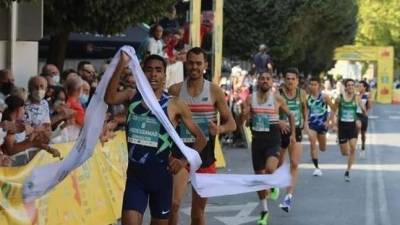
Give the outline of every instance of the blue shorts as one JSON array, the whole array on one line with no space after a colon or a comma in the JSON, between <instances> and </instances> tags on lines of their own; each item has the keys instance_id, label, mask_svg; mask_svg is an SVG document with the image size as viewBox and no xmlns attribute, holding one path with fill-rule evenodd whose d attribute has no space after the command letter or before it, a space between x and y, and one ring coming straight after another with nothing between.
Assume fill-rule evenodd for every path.
<instances>
[{"instance_id":1,"label":"blue shorts","mask_svg":"<svg viewBox=\"0 0 400 225\"><path fill-rule=\"evenodd\" d=\"M126 184L123 200L123 210L135 210L143 215L149 202L151 217L155 219L168 219L170 215L172 200L172 176L167 169L167 164L156 166L143 165L130 162L128 168L128 177Z\"/></svg>"},{"instance_id":2,"label":"blue shorts","mask_svg":"<svg viewBox=\"0 0 400 225\"><path fill-rule=\"evenodd\" d=\"M327 130L328 131L323 123L322 125L317 124L309 123L309 129L310 129L314 130L317 134L322 135L326 134Z\"/></svg>"}]
</instances>

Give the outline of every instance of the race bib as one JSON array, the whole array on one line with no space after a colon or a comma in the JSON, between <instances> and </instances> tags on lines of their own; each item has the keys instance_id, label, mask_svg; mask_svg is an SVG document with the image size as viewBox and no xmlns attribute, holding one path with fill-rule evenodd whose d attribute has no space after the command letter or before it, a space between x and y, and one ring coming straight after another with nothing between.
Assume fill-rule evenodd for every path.
<instances>
[{"instance_id":1,"label":"race bib","mask_svg":"<svg viewBox=\"0 0 400 225\"><path fill-rule=\"evenodd\" d=\"M180 127L180 136L183 142L187 143L191 143L195 142L195 138L196 139L186 127L184 124L181 124ZM200 129L203 133L206 138L207 141L209 141L209 130L208 125L209 123L207 119L203 118L199 119L194 119L194 122L198 125Z\"/></svg>"},{"instance_id":2,"label":"race bib","mask_svg":"<svg viewBox=\"0 0 400 225\"><path fill-rule=\"evenodd\" d=\"M269 118L267 114L255 114L252 118L252 129L255 131L264 132L268 132L270 131L270 127Z\"/></svg>"},{"instance_id":3,"label":"race bib","mask_svg":"<svg viewBox=\"0 0 400 225\"><path fill-rule=\"evenodd\" d=\"M159 122L155 118L146 116L135 115L131 115L128 124L129 129L128 130L128 138L127 138L129 143L141 145L151 147L157 147L158 145L160 126Z\"/></svg>"},{"instance_id":4,"label":"race bib","mask_svg":"<svg viewBox=\"0 0 400 225\"><path fill-rule=\"evenodd\" d=\"M346 122L354 122L355 120L355 116L353 111L351 110L343 110L342 112L341 121Z\"/></svg>"}]
</instances>

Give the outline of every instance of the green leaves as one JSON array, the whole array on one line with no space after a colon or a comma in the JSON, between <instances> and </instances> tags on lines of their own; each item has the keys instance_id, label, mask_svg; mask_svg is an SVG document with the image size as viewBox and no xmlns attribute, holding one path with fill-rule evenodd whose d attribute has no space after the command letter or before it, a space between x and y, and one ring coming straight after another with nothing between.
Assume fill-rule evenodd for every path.
<instances>
[{"instance_id":1,"label":"green leaves","mask_svg":"<svg viewBox=\"0 0 400 225\"><path fill-rule=\"evenodd\" d=\"M44 0L44 12L45 32L51 34L58 33L62 31L75 32L90 32L102 34L115 34L122 31L128 27L137 23L151 20L154 17L158 17L162 16L168 7L176 2L173 0L121 0L116 1L104 0L87 0L83 1L79 0Z\"/></svg>"},{"instance_id":2,"label":"green leaves","mask_svg":"<svg viewBox=\"0 0 400 225\"><path fill-rule=\"evenodd\" d=\"M367 46L371 45L384 46L394 46L395 50L395 68L398 75L400 68L399 69L400 57L400 2L397 0L358 0L360 10L358 15L359 27L356 37L356 43Z\"/></svg>"},{"instance_id":3,"label":"green leaves","mask_svg":"<svg viewBox=\"0 0 400 225\"><path fill-rule=\"evenodd\" d=\"M357 26L356 16L357 14L357 6L355 0L282 0L278 1L270 0L254 0L250 1L232 0L225 0L224 17L225 24L224 39L224 55L232 57L238 57L244 59L249 59L250 55L256 51L259 44L264 43L270 47L270 52L278 69L282 69L289 66L296 66L305 72L318 73L327 69L332 65L333 53L336 47L346 44L351 44L354 38Z\"/></svg>"}]
</instances>

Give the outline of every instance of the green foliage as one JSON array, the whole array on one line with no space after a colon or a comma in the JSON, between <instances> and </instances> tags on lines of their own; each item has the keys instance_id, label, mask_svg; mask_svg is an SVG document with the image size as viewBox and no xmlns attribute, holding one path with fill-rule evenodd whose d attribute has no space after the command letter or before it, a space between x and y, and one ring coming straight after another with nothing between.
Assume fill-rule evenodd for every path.
<instances>
[{"instance_id":1,"label":"green foliage","mask_svg":"<svg viewBox=\"0 0 400 225\"><path fill-rule=\"evenodd\" d=\"M37 0L0 0L0 9L4 8L2 9L8 8L10 7L12 2L14 1L19 2L33 2Z\"/></svg>"},{"instance_id":2,"label":"green foliage","mask_svg":"<svg viewBox=\"0 0 400 225\"><path fill-rule=\"evenodd\" d=\"M104 0L61 0L44 0L44 12L45 32L52 34L62 32L94 32L102 34L114 34L120 32L129 26L140 22L144 22L153 19L153 17L162 16L167 7L175 3L175 0L120 0L116 1Z\"/></svg>"},{"instance_id":3,"label":"green foliage","mask_svg":"<svg viewBox=\"0 0 400 225\"><path fill-rule=\"evenodd\" d=\"M352 43L357 27L356 14L357 16L357 6L354 0L282 0L278 1L270 0L254 0L250 1L232 0L226 0L224 11L224 53L228 56L235 56L244 59L248 59L250 55L256 51L259 44L264 43L270 47L270 52L278 69L282 69L289 66L296 66L303 71L317 74L330 68L333 63L333 53L335 48L342 45Z\"/></svg>"},{"instance_id":4,"label":"green foliage","mask_svg":"<svg viewBox=\"0 0 400 225\"><path fill-rule=\"evenodd\" d=\"M356 37L356 43L367 46L393 46L395 50L395 68L399 73L400 61L400 1L396 0L358 0L360 10L358 18L359 22L359 28Z\"/></svg>"}]
</instances>

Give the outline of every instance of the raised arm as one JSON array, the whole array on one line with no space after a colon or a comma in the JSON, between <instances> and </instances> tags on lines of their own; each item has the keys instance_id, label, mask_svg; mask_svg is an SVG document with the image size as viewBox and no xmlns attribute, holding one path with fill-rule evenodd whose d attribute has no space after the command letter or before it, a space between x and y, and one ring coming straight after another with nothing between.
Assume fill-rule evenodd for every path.
<instances>
[{"instance_id":1,"label":"raised arm","mask_svg":"<svg viewBox=\"0 0 400 225\"><path fill-rule=\"evenodd\" d=\"M104 99L107 104L112 105L121 104L129 100L134 96L135 92L134 90L127 91L119 92L118 89L120 80L124 70L125 70L126 65L127 66L130 59L128 55L125 53L121 51L121 56L117 66L107 87Z\"/></svg>"},{"instance_id":2,"label":"raised arm","mask_svg":"<svg viewBox=\"0 0 400 225\"><path fill-rule=\"evenodd\" d=\"M246 101L243 102L242 107L242 112L240 116L240 120L242 121L243 124L245 121L249 121L251 115L250 110L251 112L251 101L252 95L249 95L246 100ZM245 123L248 124L248 122Z\"/></svg>"}]
</instances>

